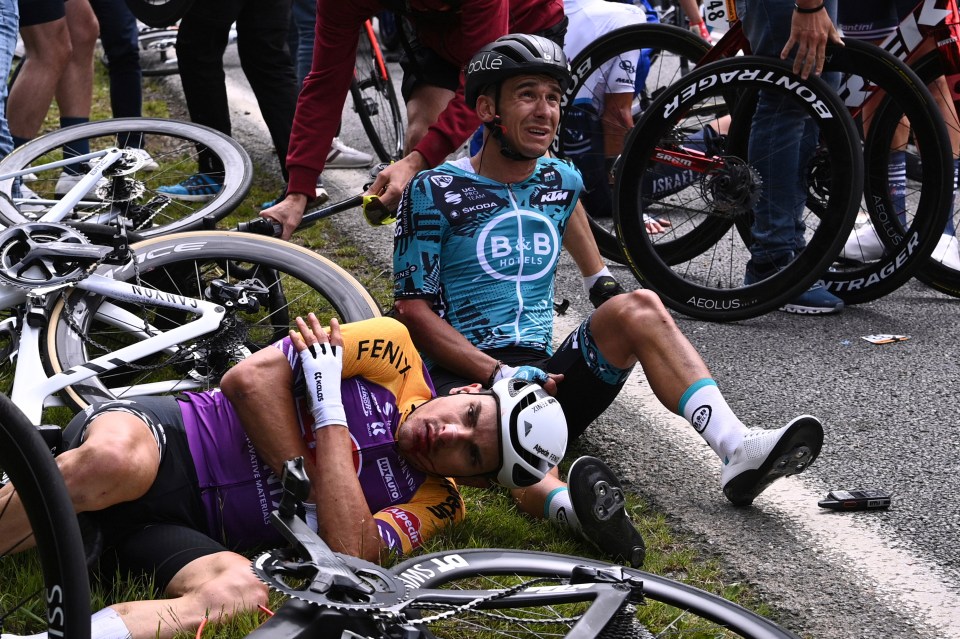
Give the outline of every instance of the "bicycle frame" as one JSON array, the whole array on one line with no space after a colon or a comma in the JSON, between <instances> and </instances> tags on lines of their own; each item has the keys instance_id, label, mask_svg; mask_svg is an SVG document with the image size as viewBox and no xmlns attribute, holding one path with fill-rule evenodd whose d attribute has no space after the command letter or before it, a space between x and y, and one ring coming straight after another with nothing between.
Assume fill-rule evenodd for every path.
<instances>
[{"instance_id":1,"label":"bicycle frame","mask_svg":"<svg viewBox=\"0 0 960 639\"><path fill-rule=\"evenodd\" d=\"M114 369L141 358L173 348L178 344L216 330L224 317L224 308L217 304L199 299L165 293L92 273L80 282L36 288L30 291L0 283L0 308L7 309L23 304L27 307L22 318L15 316L0 322L0 327L8 329L15 335L19 328L14 381L11 398L33 424L40 424L44 407L60 404L58 400L50 398L57 392L73 384ZM47 297L70 287L92 292L110 299L151 304L198 315L194 319L166 332L155 331L134 315L112 306L114 314L104 313L108 320L134 329L130 332L144 339L82 365L47 377L40 356L40 335L46 324L45 302ZM111 148L103 151L43 165L45 169L93 159L100 159L68 193L40 218L39 222L61 222L80 201L83 196L124 153L118 149ZM169 391L175 382L140 385L135 389L125 389L130 396ZM30 171L0 175L0 180L12 179ZM186 389L181 381L179 388Z\"/></svg>"}]
</instances>

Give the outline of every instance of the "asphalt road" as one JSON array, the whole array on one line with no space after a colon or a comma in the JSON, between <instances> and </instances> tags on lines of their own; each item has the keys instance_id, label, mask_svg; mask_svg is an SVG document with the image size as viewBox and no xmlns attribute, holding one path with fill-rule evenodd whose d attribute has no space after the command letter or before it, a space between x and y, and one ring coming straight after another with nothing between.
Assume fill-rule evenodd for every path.
<instances>
[{"instance_id":1,"label":"asphalt road","mask_svg":"<svg viewBox=\"0 0 960 639\"><path fill-rule=\"evenodd\" d=\"M620 398L578 443L579 449L602 457L619 472L630 489L646 498L704 551L724 561L732 578L752 583L780 613L782 623L803 636L832 638L889 637L960 637L960 403L953 395L960 387L960 345L951 338L951 327L960 312L960 302L912 281L892 295L831 317L796 317L777 312L739 323L713 324L674 315L679 326L703 356L729 403L748 426L776 428L800 413L814 414L823 420L827 438L819 459L805 474L776 483L749 508L731 508L719 489L719 461L686 422L663 408L651 394L640 369L633 374ZM228 57L235 135L254 156L269 158L266 131L234 59ZM886 512L836 513L818 508L817 501L831 489L882 488L893 492L893 506ZM392 229L367 227L358 214L348 212L335 218L373 262L390 267ZM572 302L565 316L557 317L556 334L562 337L591 310L572 262L563 260L557 277L557 295ZM361 170L328 170L323 177L334 201L358 193L368 176ZM352 145L366 149L365 137L347 102L342 137ZM909 335L909 341L876 346L861 338L873 334ZM626 286L637 286L628 270L614 266L615 276Z\"/></svg>"}]
</instances>

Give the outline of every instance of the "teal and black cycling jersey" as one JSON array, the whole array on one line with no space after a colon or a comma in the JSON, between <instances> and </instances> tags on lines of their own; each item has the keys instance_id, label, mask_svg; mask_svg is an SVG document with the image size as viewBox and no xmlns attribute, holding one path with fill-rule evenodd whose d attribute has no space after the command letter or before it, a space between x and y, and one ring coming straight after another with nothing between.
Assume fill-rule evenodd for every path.
<instances>
[{"instance_id":1,"label":"teal and black cycling jersey","mask_svg":"<svg viewBox=\"0 0 960 639\"><path fill-rule=\"evenodd\" d=\"M565 227L583 188L579 172L563 160L541 158L531 176L521 183L503 184L475 174L467 157L418 174L407 186L401 200L394 249L394 293L397 300L419 298L431 301L435 310L472 343L482 350L516 346L552 353L554 276Z\"/></svg>"}]
</instances>

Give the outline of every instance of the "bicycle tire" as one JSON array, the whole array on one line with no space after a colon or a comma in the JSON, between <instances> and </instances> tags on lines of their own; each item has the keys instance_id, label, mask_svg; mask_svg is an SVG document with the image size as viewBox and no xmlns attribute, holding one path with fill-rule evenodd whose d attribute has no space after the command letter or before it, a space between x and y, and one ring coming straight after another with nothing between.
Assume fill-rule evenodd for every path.
<instances>
[{"instance_id":1,"label":"bicycle tire","mask_svg":"<svg viewBox=\"0 0 960 639\"><path fill-rule=\"evenodd\" d=\"M960 271L931 257L915 274L916 279L935 290L954 297L960 297ZM931 86L937 80L945 75L939 52L934 50L919 59L911 67L916 73L924 84ZM950 211L955 229L960 222L960 210L952 202ZM953 103L953 96L948 94L944 99L949 103ZM951 122L950 127L955 128L956 124ZM948 182L952 185L953 181L952 176ZM923 184L926 188L926 179Z\"/></svg>"},{"instance_id":2,"label":"bicycle tire","mask_svg":"<svg viewBox=\"0 0 960 639\"><path fill-rule=\"evenodd\" d=\"M174 29L165 29L157 30L153 29L146 31L142 31L138 37L140 65L142 75L148 77L159 77L173 75L179 73L178 59L176 53L176 42L178 31Z\"/></svg>"},{"instance_id":3,"label":"bicycle tire","mask_svg":"<svg viewBox=\"0 0 960 639\"><path fill-rule=\"evenodd\" d=\"M839 262L823 274L821 280L827 289L848 303L854 304L868 302L892 292L932 262L929 258L939 239L950 211L953 195L953 162L949 137L942 116L924 81L899 59L878 47L855 40L846 40L844 46L830 45L824 72L841 72L840 96L850 105L862 102L863 86L875 85L885 93L871 117L860 109L860 128L867 131L864 142L864 199L866 211L886 249L878 259L862 263ZM903 198L906 227L891 211L896 212L897 204L892 196L889 169L891 151L904 151L894 145L898 130L908 126L919 153L921 165L918 187L908 180ZM950 271L938 263L933 262L933 266Z\"/></svg>"},{"instance_id":4,"label":"bicycle tire","mask_svg":"<svg viewBox=\"0 0 960 639\"><path fill-rule=\"evenodd\" d=\"M150 237L200 228L205 218L217 220L228 214L241 203L249 190L253 174L252 162L244 149L233 139L213 129L194 123L152 118L120 118L86 123L47 133L16 149L0 162L0 176L59 159L62 145L84 138L88 139L92 149L120 146L136 146L133 136L144 135L144 147L158 164L156 171L145 165L118 178L124 181L119 189L111 181L104 201L89 201L89 205L79 206L71 218L106 224L120 215L131 229L146 237ZM157 191L158 187L172 185L196 173L198 146L207 149L223 164L223 186L210 200L193 202L170 199ZM20 200L16 206L0 197L0 223L7 226L35 220L48 209L29 211L29 200ZM37 179L27 184L36 194L55 200L55 187L61 168L34 171ZM0 192L12 198L15 180L8 178L0 181Z\"/></svg>"},{"instance_id":5,"label":"bicycle tire","mask_svg":"<svg viewBox=\"0 0 960 639\"><path fill-rule=\"evenodd\" d=\"M161 28L171 26L183 17L192 5L195 0L126 0L126 4L137 19L150 27Z\"/></svg>"},{"instance_id":6,"label":"bicycle tire","mask_svg":"<svg viewBox=\"0 0 960 639\"><path fill-rule=\"evenodd\" d=\"M557 155L571 160L579 167L592 162L602 162L603 158L592 158L590 150L583 154L575 149L571 138L577 135L570 123L578 116L578 103L586 98L590 91L587 87L598 86L597 74L611 61L639 48L650 49L652 61L645 83L645 92L653 97L697 65L696 61L710 50L710 46L700 38L687 30L663 24L638 24L619 28L600 37L585 48L572 60L573 79L564 96L560 127L562 134L555 137L554 150ZM620 263L626 263L626 258L613 227L612 218L601 219L588 214L590 226L602 257ZM636 107L645 106L638 102Z\"/></svg>"},{"instance_id":7,"label":"bicycle tire","mask_svg":"<svg viewBox=\"0 0 960 639\"><path fill-rule=\"evenodd\" d=\"M305 248L273 238L223 231L196 231L151 239L132 245L138 265L102 266L98 273L177 295L209 297L210 282L217 278L233 284L256 277L268 292L247 294L261 302L258 309L235 311L232 328L212 342L209 335L177 348L189 357L178 362L168 363L169 353L162 353L137 362L136 366L156 365L146 372L129 364L63 389L63 400L78 409L92 402L131 394L123 388L162 378L195 390L216 387L224 371L239 359L286 336L295 316L314 311L323 322L334 316L344 323L380 316L379 307L359 282L333 262ZM126 305L77 288L55 301L43 339L42 356L49 375L81 366L92 358L138 338L120 321L136 313L158 331L174 327L185 319L177 314L150 307Z\"/></svg>"},{"instance_id":8,"label":"bicycle tire","mask_svg":"<svg viewBox=\"0 0 960 639\"><path fill-rule=\"evenodd\" d=\"M6 395L0 394L0 477L5 485L0 502L0 518L7 516L8 499L15 491L27 515L36 544L35 549L13 555L9 554L21 540L6 538L0 543L0 553L3 585L0 589L0 627L4 632L24 635L46 630L51 637L66 637L70 639L89 639L91 631L90 618L90 593L87 569L78 523L62 477L50 451L36 429ZM27 583L38 572L42 577L42 585ZM45 620L45 627L37 628L37 620Z\"/></svg>"},{"instance_id":9,"label":"bicycle tire","mask_svg":"<svg viewBox=\"0 0 960 639\"><path fill-rule=\"evenodd\" d=\"M368 22L366 27L361 29L355 69L355 76L350 88L354 109L358 115L373 149L381 162L389 162L400 159L403 155L405 137L403 115L389 71L387 62Z\"/></svg>"},{"instance_id":10,"label":"bicycle tire","mask_svg":"<svg viewBox=\"0 0 960 639\"><path fill-rule=\"evenodd\" d=\"M444 551L410 559L392 568L390 572L410 587L408 594L414 602L403 608L406 616L421 610L426 617L438 611L426 607L425 602L438 601L442 595L449 604L464 604L476 597L487 597L533 576L548 580L518 595L485 602L481 607L504 617L488 621L508 626L517 633L507 635L537 637L536 627L553 615L564 616L585 613L572 601L579 597L587 600L582 607L589 608L605 605L601 597L593 599L569 583L576 567L611 568L611 564L584 558L536 551L493 549L469 549ZM644 597L649 606L637 606L638 615L635 619L642 629L622 618L622 627L569 627L563 622L549 626L552 633L547 636L590 637L650 637L727 636L732 632L738 636L756 639L788 639L797 636L769 620L723 598L682 583L639 570L616 566L626 574L642 580ZM458 614L438 622L445 634L431 626L428 630L438 636L465 636L457 633ZM465 611L474 628L490 618L471 615ZM539 619L518 625L515 616ZM471 594L457 595L454 591L460 586Z\"/></svg>"},{"instance_id":11,"label":"bicycle tire","mask_svg":"<svg viewBox=\"0 0 960 639\"><path fill-rule=\"evenodd\" d=\"M854 224L861 190L845 186L863 184L863 158L859 136L850 115L834 92L818 77L802 81L781 61L751 56L722 60L700 67L662 93L644 113L628 139L617 177L614 213L617 234L624 247L633 273L643 285L657 292L667 306L692 317L716 321L742 320L760 315L776 308L810 286L833 261ZM657 243L674 239L680 228L677 224L666 233L654 236L646 232L642 219L647 205L641 186L646 171L655 168L657 153L663 161L690 163L696 157L686 151L689 139L707 123L699 116L687 119L687 114L721 101L734 116L724 144L715 151L699 155L711 168L698 183L672 196L684 212L695 210L704 222L724 224L749 215L763 192L754 164L759 157L746 162L749 131L742 95L762 89L794 101L819 127L819 137L826 144L825 155L811 155L811 163L803 168L805 177L819 184L842 185L846 188L829 190L820 215L804 214L804 244L791 262L765 278L748 285L743 283L750 254L738 231L732 228L703 253L685 260L672 259L657 249Z\"/></svg>"}]
</instances>

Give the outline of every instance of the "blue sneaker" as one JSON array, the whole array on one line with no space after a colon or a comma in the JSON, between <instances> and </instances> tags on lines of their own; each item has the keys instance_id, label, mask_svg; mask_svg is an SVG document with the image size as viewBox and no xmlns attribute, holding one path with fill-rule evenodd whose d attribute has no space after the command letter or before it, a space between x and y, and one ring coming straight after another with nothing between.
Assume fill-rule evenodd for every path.
<instances>
[{"instance_id":1,"label":"blue sneaker","mask_svg":"<svg viewBox=\"0 0 960 639\"><path fill-rule=\"evenodd\" d=\"M816 282L807 290L782 306L779 310L789 313L797 314L814 315L836 314L842 311L845 303L838 297L829 292L821 283ZM753 284L769 276L769 273L765 275L758 273L754 268L751 260L747 265L744 280L745 285Z\"/></svg>"},{"instance_id":2,"label":"blue sneaker","mask_svg":"<svg viewBox=\"0 0 960 639\"><path fill-rule=\"evenodd\" d=\"M173 199L185 201L203 202L211 200L218 194L223 186L213 178L201 172L186 179L175 185L158 187L157 191Z\"/></svg>"}]
</instances>

